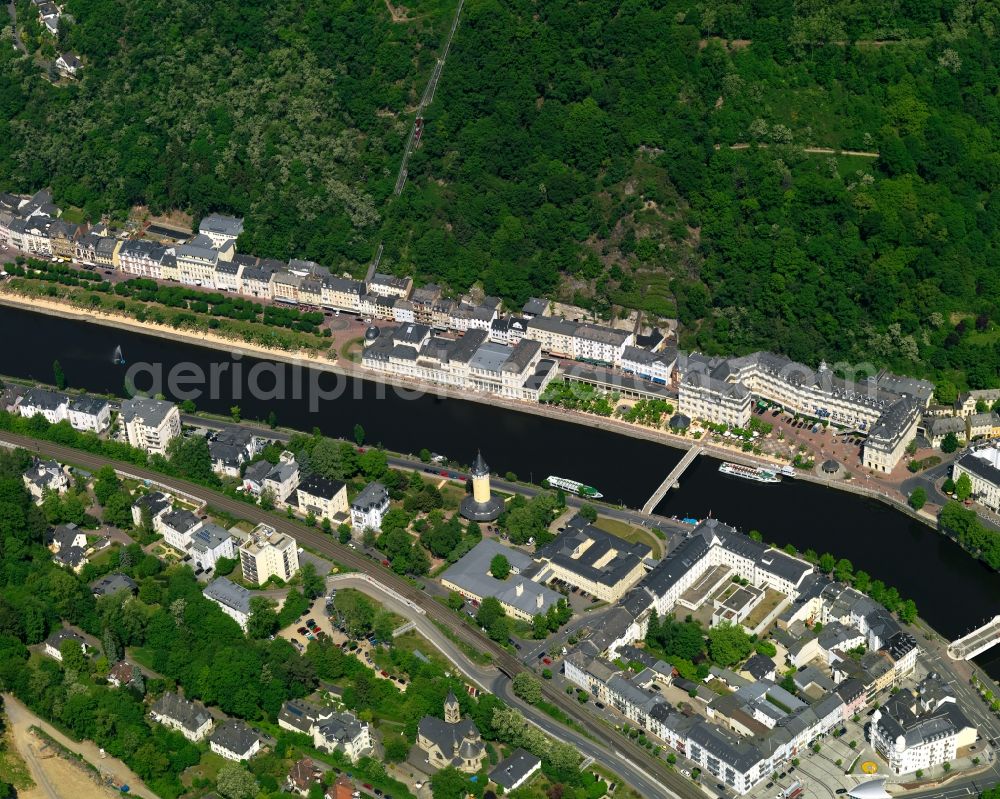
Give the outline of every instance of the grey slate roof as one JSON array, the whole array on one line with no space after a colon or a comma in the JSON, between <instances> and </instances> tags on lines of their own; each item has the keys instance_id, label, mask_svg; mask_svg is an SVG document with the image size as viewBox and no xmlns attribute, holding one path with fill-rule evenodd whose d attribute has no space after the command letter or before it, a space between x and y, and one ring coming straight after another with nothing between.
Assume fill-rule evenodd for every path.
<instances>
[{"instance_id":1,"label":"grey slate roof","mask_svg":"<svg viewBox=\"0 0 1000 799\"><path fill-rule=\"evenodd\" d=\"M68 401L68 396L63 393L40 388L30 388L25 392L21 401L21 405L41 408L47 410L53 411L57 409Z\"/></svg>"},{"instance_id":2,"label":"grey slate roof","mask_svg":"<svg viewBox=\"0 0 1000 799\"><path fill-rule=\"evenodd\" d=\"M120 573L111 573L90 584L92 591L96 596L110 596L126 590L134 593L138 587L134 580L127 575Z\"/></svg>"},{"instance_id":3,"label":"grey slate roof","mask_svg":"<svg viewBox=\"0 0 1000 799\"><path fill-rule=\"evenodd\" d=\"M206 524L191 535L191 549L197 552L206 552L215 550L231 537L230 533L214 524Z\"/></svg>"},{"instance_id":4,"label":"grey slate roof","mask_svg":"<svg viewBox=\"0 0 1000 799\"><path fill-rule=\"evenodd\" d=\"M180 534L185 534L200 523L200 519L190 511L186 509L177 509L165 514L161 518L161 524Z\"/></svg>"},{"instance_id":5,"label":"grey slate roof","mask_svg":"<svg viewBox=\"0 0 1000 799\"><path fill-rule=\"evenodd\" d=\"M380 506L386 503L389 499L388 492L384 485L378 482L371 482L351 501L351 507L356 510L364 512Z\"/></svg>"},{"instance_id":6,"label":"grey slate roof","mask_svg":"<svg viewBox=\"0 0 1000 799\"><path fill-rule=\"evenodd\" d=\"M240 613L249 614L250 610L250 593L247 589L232 582L224 577L217 577L204 589L203 593L206 598L216 601Z\"/></svg>"},{"instance_id":7,"label":"grey slate roof","mask_svg":"<svg viewBox=\"0 0 1000 799\"><path fill-rule=\"evenodd\" d=\"M494 769L489 773L489 779L501 786L507 791L511 790L535 770L540 767L541 759L523 749L519 748L512 752L510 756L500 761Z\"/></svg>"},{"instance_id":8,"label":"grey slate roof","mask_svg":"<svg viewBox=\"0 0 1000 799\"><path fill-rule=\"evenodd\" d=\"M259 734L252 728L244 722L236 720L228 720L217 728L210 737L211 742L239 755L247 755L255 742L259 740Z\"/></svg>"},{"instance_id":9,"label":"grey slate roof","mask_svg":"<svg viewBox=\"0 0 1000 799\"><path fill-rule=\"evenodd\" d=\"M152 711L157 714L174 720L193 733L212 718L206 708L199 703L190 701L173 692L167 692L152 705Z\"/></svg>"},{"instance_id":10,"label":"grey slate roof","mask_svg":"<svg viewBox=\"0 0 1000 799\"><path fill-rule=\"evenodd\" d=\"M533 560L527 554L502 545L491 539L484 539L443 574L442 578L480 597L491 596L530 615L546 612L549 607L556 604L562 595L519 574L512 573L505 581L498 580L489 575L490 561L496 554L504 554L515 571L524 572L534 565ZM517 586L522 586L522 593L518 595ZM537 605L540 596L541 606Z\"/></svg>"},{"instance_id":11,"label":"grey slate roof","mask_svg":"<svg viewBox=\"0 0 1000 799\"><path fill-rule=\"evenodd\" d=\"M344 488L346 484L342 481L328 479L316 474L308 476L300 482L298 489L308 495L322 498L326 500L332 499L338 492Z\"/></svg>"},{"instance_id":12,"label":"grey slate roof","mask_svg":"<svg viewBox=\"0 0 1000 799\"><path fill-rule=\"evenodd\" d=\"M555 539L536 553L537 560L547 560L587 579L606 586L615 586L647 558L652 550L644 544L627 542L590 524L580 515L576 515ZM574 557L574 553L586 545L579 557ZM616 553L610 560L606 560L611 551Z\"/></svg>"},{"instance_id":13,"label":"grey slate roof","mask_svg":"<svg viewBox=\"0 0 1000 799\"><path fill-rule=\"evenodd\" d=\"M137 419L147 426L156 427L161 424L174 407L173 403L149 398L135 398L123 401L121 405L121 413L126 422Z\"/></svg>"}]
</instances>

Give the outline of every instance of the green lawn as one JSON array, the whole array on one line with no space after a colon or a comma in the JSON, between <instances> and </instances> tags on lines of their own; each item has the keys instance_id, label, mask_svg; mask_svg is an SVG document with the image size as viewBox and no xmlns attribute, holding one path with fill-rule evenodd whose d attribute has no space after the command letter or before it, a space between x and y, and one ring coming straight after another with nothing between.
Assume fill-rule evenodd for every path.
<instances>
[{"instance_id":1,"label":"green lawn","mask_svg":"<svg viewBox=\"0 0 1000 799\"><path fill-rule=\"evenodd\" d=\"M595 524L599 529L617 536L631 543L641 543L650 547L652 551L652 557L657 558L661 557L663 548L662 543L653 533L643 528L630 525L618 520L599 516Z\"/></svg>"}]
</instances>

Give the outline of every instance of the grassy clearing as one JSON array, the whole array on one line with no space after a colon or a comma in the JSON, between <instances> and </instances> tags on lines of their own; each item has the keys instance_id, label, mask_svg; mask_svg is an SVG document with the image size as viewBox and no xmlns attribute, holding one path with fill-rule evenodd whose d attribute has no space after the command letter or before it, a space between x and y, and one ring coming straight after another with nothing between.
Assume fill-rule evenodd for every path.
<instances>
[{"instance_id":1,"label":"grassy clearing","mask_svg":"<svg viewBox=\"0 0 1000 799\"><path fill-rule=\"evenodd\" d=\"M627 524L619 520L603 517L598 517L595 526L604 531L612 534L632 543L641 543L650 547L652 551L652 557L657 558L662 557L662 544L653 533L643 528Z\"/></svg>"},{"instance_id":2,"label":"grassy clearing","mask_svg":"<svg viewBox=\"0 0 1000 799\"><path fill-rule=\"evenodd\" d=\"M29 768L16 749L12 733L8 731L0 745L0 782L11 784L20 791L32 788L35 784L31 777Z\"/></svg>"}]
</instances>

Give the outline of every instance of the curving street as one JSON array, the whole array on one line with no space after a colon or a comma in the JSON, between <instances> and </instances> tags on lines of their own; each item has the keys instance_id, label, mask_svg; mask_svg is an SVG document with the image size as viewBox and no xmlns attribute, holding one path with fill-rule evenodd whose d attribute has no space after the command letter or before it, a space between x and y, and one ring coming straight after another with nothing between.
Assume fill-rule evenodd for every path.
<instances>
[{"instance_id":1,"label":"curving street","mask_svg":"<svg viewBox=\"0 0 1000 799\"><path fill-rule=\"evenodd\" d=\"M507 702L519 706L529 720L559 739L578 747L583 754L591 756L615 772L643 795L649 797L704 797L703 791L629 739L622 737L607 745L609 730L583 709L577 701L543 680L542 687L544 698L563 712L586 733L587 737L558 723L535 707L522 704L507 691L507 682L520 672L528 670L518 658L468 625L454 612L436 602L404 578L313 528L193 483L75 449L6 432L0 432L0 442L95 471L106 464L138 478L157 482L170 489L198 495L220 510L255 523L266 523L297 540L314 551L360 572L371 574L385 585L424 609L428 620L447 629L455 638L490 655L499 672L493 676L493 691Z\"/></svg>"}]
</instances>

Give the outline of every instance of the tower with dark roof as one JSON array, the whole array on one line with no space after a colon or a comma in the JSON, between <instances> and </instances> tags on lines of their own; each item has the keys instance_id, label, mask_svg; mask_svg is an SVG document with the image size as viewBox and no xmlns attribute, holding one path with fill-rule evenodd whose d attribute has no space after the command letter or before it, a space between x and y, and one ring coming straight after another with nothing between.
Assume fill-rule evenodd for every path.
<instances>
[{"instance_id":1,"label":"tower with dark roof","mask_svg":"<svg viewBox=\"0 0 1000 799\"><path fill-rule=\"evenodd\" d=\"M458 701L452 690L449 693L444 704L444 719L447 724L458 724L461 718L461 713Z\"/></svg>"},{"instance_id":2,"label":"tower with dark roof","mask_svg":"<svg viewBox=\"0 0 1000 799\"><path fill-rule=\"evenodd\" d=\"M493 521L499 516L503 509L504 504L502 499L492 495L490 483L490 470L482 455L481 451L478 451L471 470L472 492L463 499L460 508L460 512L465 518L475 521Z\"/></svg>"}]
</instances>

